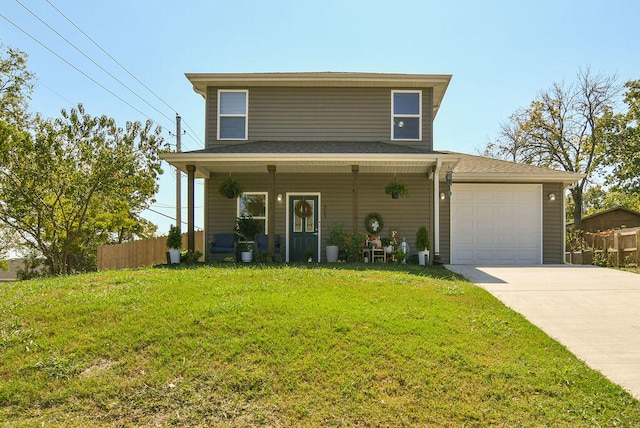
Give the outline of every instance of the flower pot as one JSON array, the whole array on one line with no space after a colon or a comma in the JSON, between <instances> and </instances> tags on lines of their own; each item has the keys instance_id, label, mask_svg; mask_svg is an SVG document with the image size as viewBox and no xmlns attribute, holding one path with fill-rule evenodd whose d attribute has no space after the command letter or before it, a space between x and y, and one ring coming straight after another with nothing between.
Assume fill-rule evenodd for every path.
<instances>
[{"instance_id":1,"label":"flower pot","mask_svg":"<svg viewBox=\"0 0 640 428\"><path fill-rule=\"evenodd\" d=\"M236 198L235 197L236 195L234 191L232 190L228 190L226 193L226 197L230 199Z\"/></svg>"},{"instance_id":2,"label":"flower pot","mask_svg":"<svg viewBox=\"0 0 640 428\"><path fill-rule=\"evenodd\" d=\"M179 264L180 262L180 249L175 248L171 248L169 249L170 263L173 264Z\"/></svg>"},{"instance_id":3,"label":"flower pot","mask_svg":"<svg viewBox=\"0 0 640 428\"><path fill-rule=\"evenodd\" d=\"M391 245L387 245L389 246L384 247L387 254L391 254L393 251L393 246Z\"/></svg>"},{"instance_id":4,"label":"flower pot","mask_svg":"<svg viewBox=\"0 0 640 428\"><path fill-rule=\"evenodd\" d=\"M326 252L327 262L332 263L333 263L337 262L339 253L339 247L334 245L328 245L330 246L326 246Z\"/></svg>"},{"instance_id":5,"label":"flower pot","mask_svg":"<svg viewBox=\"0 0 640 428\"><path fill-rule=\"evenodd\" d=\"M426 266L429 262L429 251L427 250L423 250L425 251L418 251L418 257L419 265L424 266Z\"/></svg>"},{"instance_id":6,"label":"flower pot","mask_svg":"<svg viewBox=\"0 0 640 428\"><path fill-rule=\"evenodd\" d=\"M243 262L251 262L252 260L252 252L250 251L246 251L241 252L241 258Z\"/></svg>"},{"instance_id":7,"label":"flower pot","mask_svg":"<svg viewBox=\"0 0 640 428\"><path fill-rule=\"evenodd\" d=\"M392 199L398 199L399 197L399 193L395 192L393 192L391 193Z\"/></svg>"}]
</instances>

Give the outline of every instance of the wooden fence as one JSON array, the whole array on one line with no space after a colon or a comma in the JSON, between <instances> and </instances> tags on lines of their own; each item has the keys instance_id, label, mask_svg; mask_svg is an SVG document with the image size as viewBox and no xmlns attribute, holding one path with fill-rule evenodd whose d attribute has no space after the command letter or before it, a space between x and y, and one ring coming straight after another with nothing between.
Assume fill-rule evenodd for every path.
<instances>
[{"instance_id":1,"label":"wooden fence","mask_svg":"<svg viewBox=\"0 0 640 428\"><path fill-rule=\"evenodd\" d=\"M135 241L121 244L102 246L98 248L97 258L98 270L116 269L133 268L167 263L167 258L166 235L161 237ZM197 231L195 234L195 249L200 251L204 254L204 231ZM187 239L187 232L182 235L183 248L186 247Z\"/></svg>"},{"instance_id":2,"label":"wooden fence","mask_svg":"<svg viewBox=\"0 0 640 428\"><path fill-rule=\"evenodd\" d=\"M570 253L567 253L567 262L575 264L600 264L607 263L614 266L622 266L633 265L640 266L640 252L638 246L640 242L640 228L632 228L593 233L584 232L580 245L583 250Z\"/></svg>"}]
</instances>

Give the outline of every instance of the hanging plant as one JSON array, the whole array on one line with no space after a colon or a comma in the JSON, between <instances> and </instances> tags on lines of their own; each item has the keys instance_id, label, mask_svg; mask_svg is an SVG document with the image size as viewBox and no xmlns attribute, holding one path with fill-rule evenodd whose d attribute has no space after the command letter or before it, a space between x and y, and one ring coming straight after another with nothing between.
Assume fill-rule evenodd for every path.
<instances>
[{"instance_id":1,"label":"hanging plant","mask_svg":"<svg viewBox=\"0 0 640 428\"><path fill-rule=\"evenodd\" d=\"M404 196L408 193L408 189L406 185L402 182L394 178L394 181L388 184L385 188L385 194L391 194L393 199L397 199Z\"/></svg>"},{"instance_id":2,"label":"hanging plant","mask_svg":"<svg viewBox=\"0 0 640 428\"><path fill-rule=\"evenodd\" d=\"M226 178L226 179L219 183L218 188L219 193L223 196L225 196L230 199L236 198L242 195L243 191L242 187L237 181L230 177Z\"/></svg>"},{"instance_id":3,"label":"hanging plant","mask_svg":"<svg viewBox=\"0 0 640 428\"><path fill-rule=\"evenodd\" d=\"M371 234L378 235L383 228L384 227L384 223L381 216L377 213L373 212L373 213L368 214L365 218L364 222L366 230Z\"/></svg>"}]
</instances>

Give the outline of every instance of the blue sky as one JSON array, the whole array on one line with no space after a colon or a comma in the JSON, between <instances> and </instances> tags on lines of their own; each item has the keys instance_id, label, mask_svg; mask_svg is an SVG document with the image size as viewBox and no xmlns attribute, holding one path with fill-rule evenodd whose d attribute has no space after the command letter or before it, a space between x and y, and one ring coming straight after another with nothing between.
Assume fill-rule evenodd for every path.
<instances>
[{"instance_id":1,"label":"blue sky","mask_svg":"<svg viewBox=\"0 0 640 428\"><path fill-rule=\"evenodd\" d=\"M28 68L39 77L31 104L31 109L50 117L58 116L60 110L82 102L90 115L109 115L122 125L128 120L152 119L164 127L167 143L176 141L167 131L175 131L174 117L177 111L184 120L183 150L202 149L204 136L204 99L193 91L184 72L345 71L450 74L454 75L434 124L435 149L474 153L498 133L499 123L520 107L526 107L539 91L561 81L572 81L580 67L591 67L591 71L617 75L621 83L640 77L639 25L640 1L561 1L366 1L332 0L314 1L255 0L211 1L85 0L3 0L0 13L40 42L36 41L0 17L0 42L29 53ZM167 165L153 209L172 217L175 213L175 175ZM147 91L71 25L53 5L156 94ZM149 211L147 217L159 226L159 234L166 233L172 220ZM118 99L43 47L41 43L124 100ZM106 69L139 96L132 94L82 55L79 50ZM36 18L33 13L78 47L74 49ZM202 182L196 186L197 206L202 206ZM198 210L196 226L203 226L202 213Z\"/></svg>"}]
</instances>

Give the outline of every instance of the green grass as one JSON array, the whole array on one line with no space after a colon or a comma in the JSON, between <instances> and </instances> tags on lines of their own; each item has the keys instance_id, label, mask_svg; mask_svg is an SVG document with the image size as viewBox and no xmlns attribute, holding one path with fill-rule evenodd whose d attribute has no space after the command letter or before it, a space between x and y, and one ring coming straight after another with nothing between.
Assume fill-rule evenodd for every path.
<instances>
[{"instance_id":1,"label":"green grass","mask_svg":"<svg viewBox=\"0 0 640 428\"><path fill-rule=\"evenodd\" d=\"M633 273L640 274L640 267L621 267L617 269L619 269L625 271L631 272Z\"/></svg>"},{"instance_id":2,"label":"green grass","mask_svg":"<svg viewBox=\"0 0 640 428\"><path fill-rule=\"evenodd\" d=\"M338 268L209 266L195 269L152 269L111 272L6 284L0 290L0 425L5 426L309 426L552 426L557 427L636 426L640 420L640 405L629 394L580 362L569 352L483 290L441 269L366 269L362 266L342 266Z\"/></svg>"}]
</instances>

